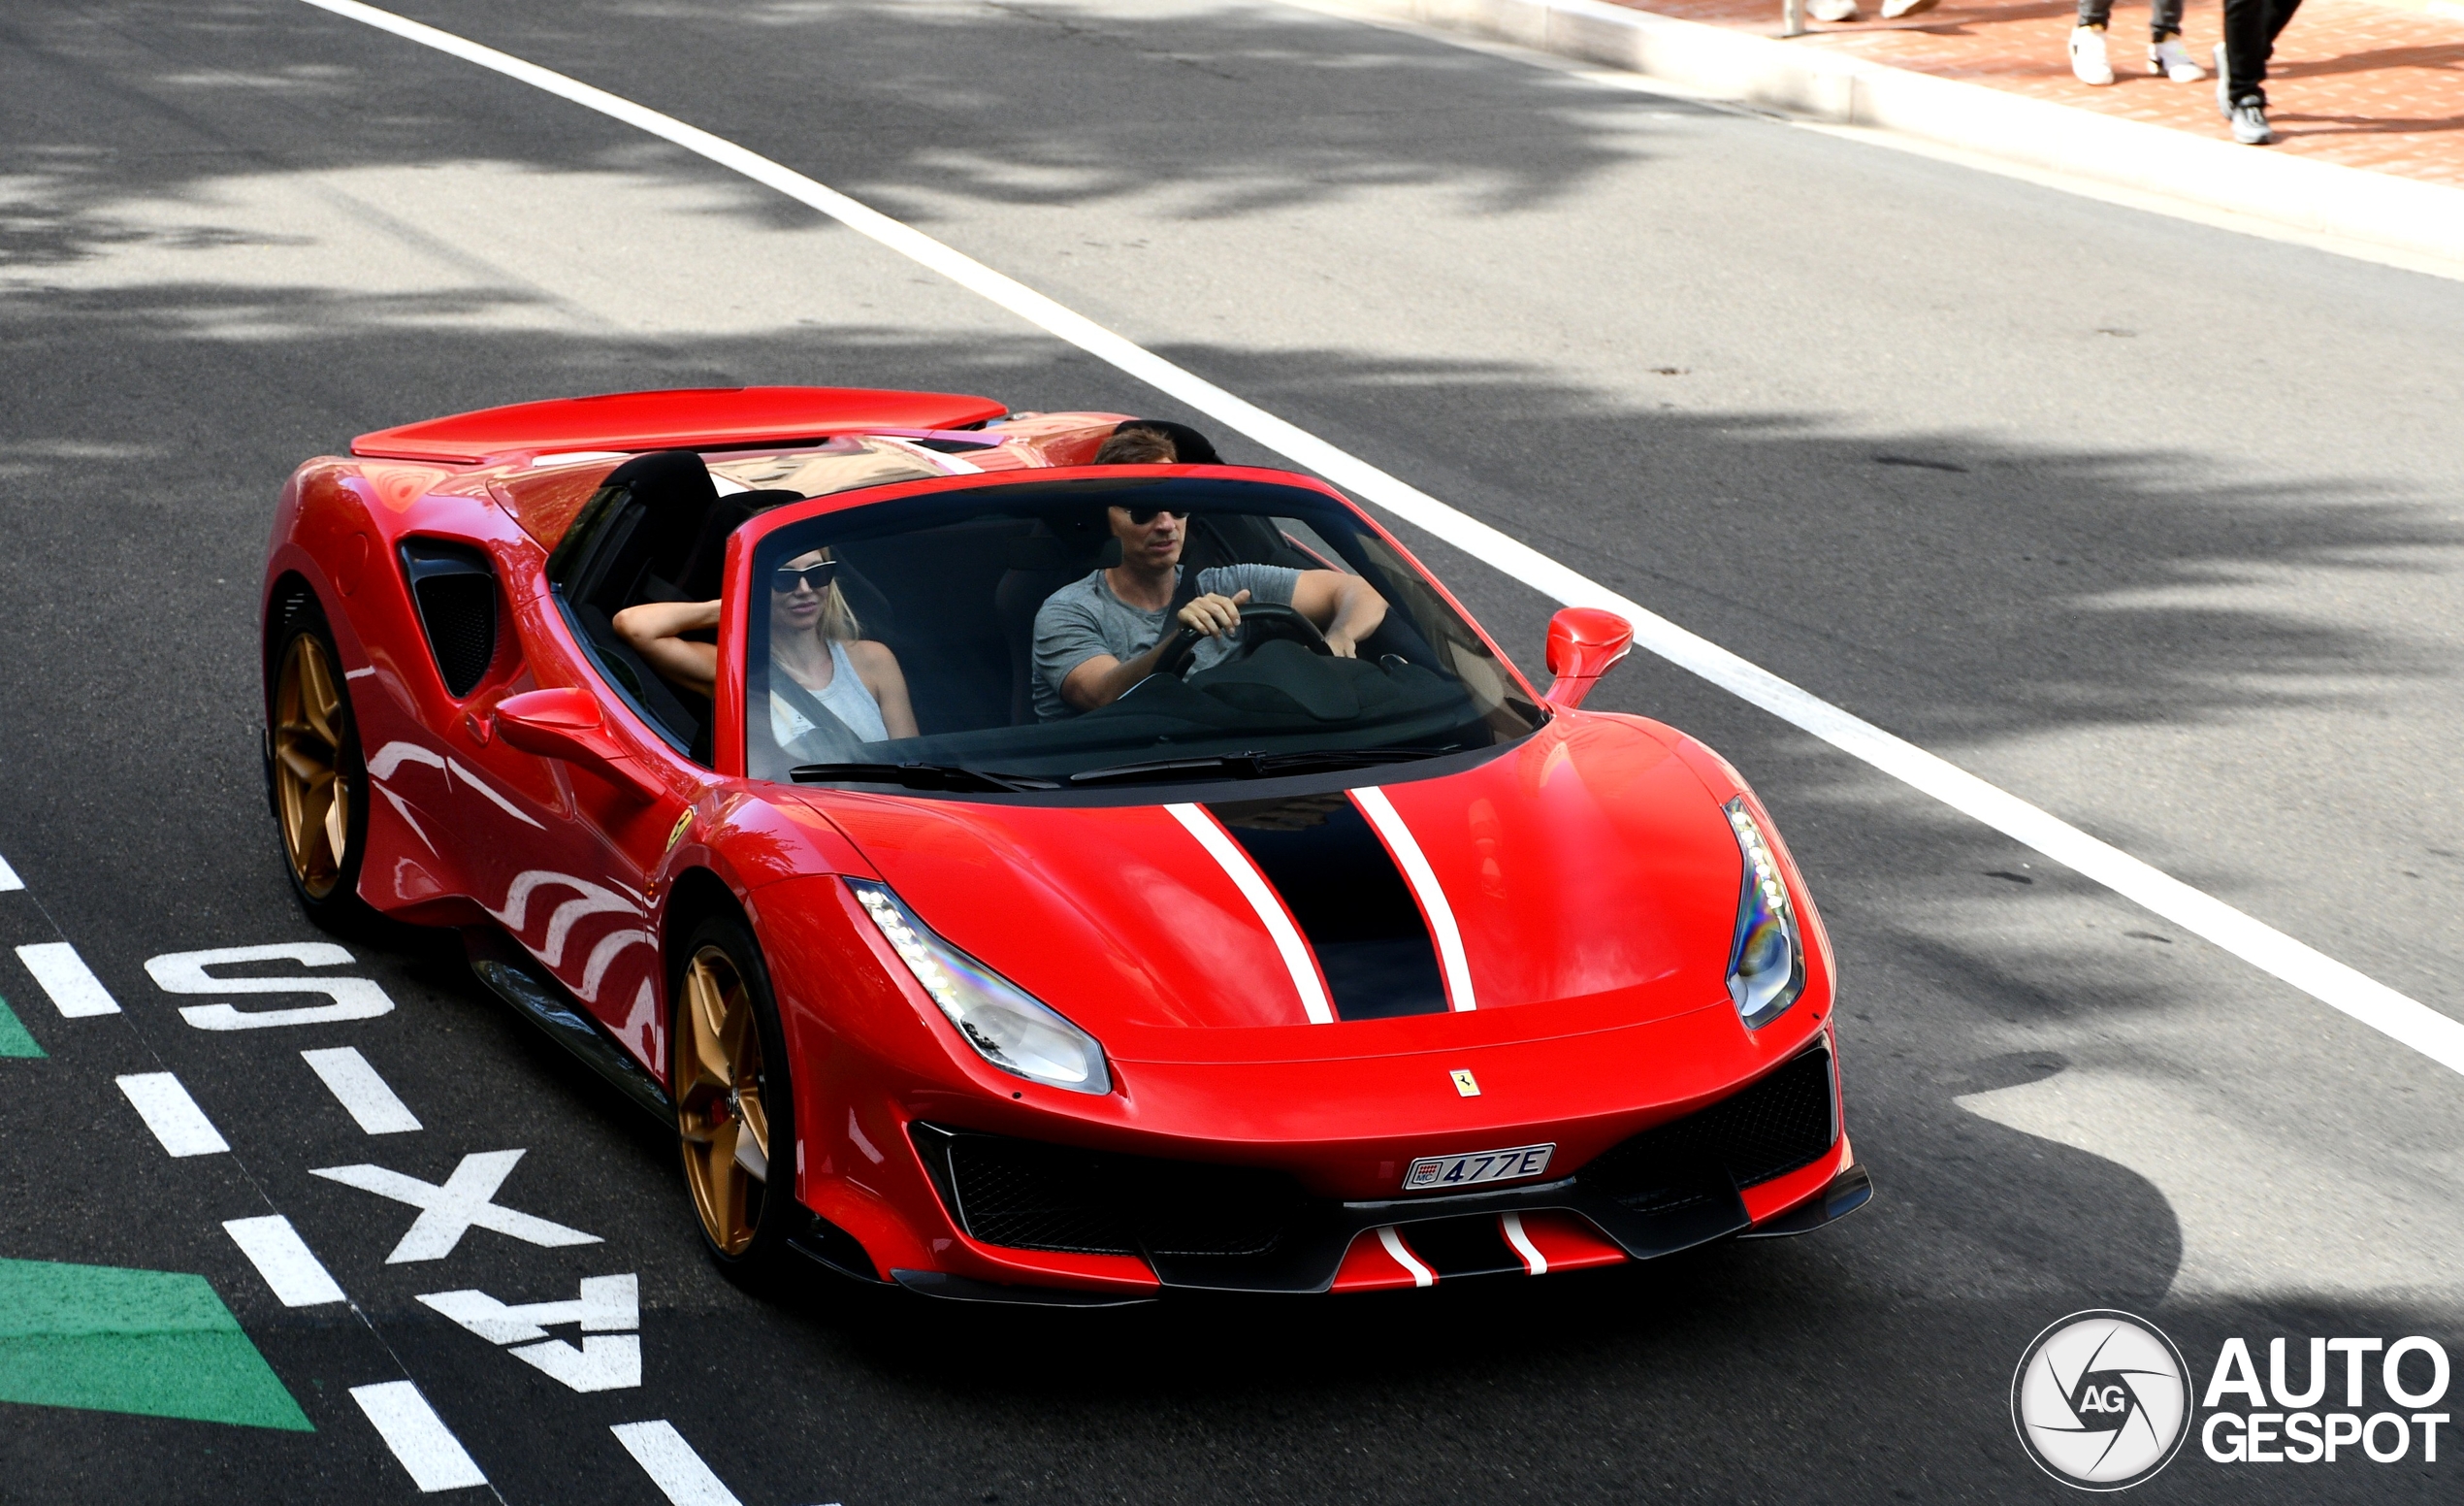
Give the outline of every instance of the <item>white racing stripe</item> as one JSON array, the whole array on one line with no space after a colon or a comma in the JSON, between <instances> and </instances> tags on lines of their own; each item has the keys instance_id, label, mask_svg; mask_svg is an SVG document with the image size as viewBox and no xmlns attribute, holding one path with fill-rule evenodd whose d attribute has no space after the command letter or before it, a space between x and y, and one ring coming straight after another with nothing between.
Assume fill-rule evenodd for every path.
<instances>
[{"instance_id":1,"label":"white racing stripe","mask_svg":"<svg viewBox=\"0 0 2464 1506\"><path fill-rule=\"evenodd\" d=\"M742 1506L739 1501L669 1422L663 1420L613 1425L611 1431L673 1506Z\"/></svg>"},{"instance_id":2,"label":"white racing stripe","mask_svg":"<svg viewBox=\"0 0 2464 1506\"><path fill-rule=\"evenodd\" d=\"M366 1133L373 1135L421 1130L421 1123L355 1047L303 1050L303 1059Z\"/></svg>"},{"instance_id":3,"label":"white racing stripe","mask_svg":"<svg viewBox=\"0 0 2464 1506\"><path fill-rule=\"evenodd\" d=\"M17 958L49 998L62 1017L79 1018L121 1013L120 1006L69 942L53 942L17 946Z\"/></svg>"},{"instance_id":4,"label":"white racing stripe","mask_svg":"<svg viewBox=\"0 0 2464 1506\"><path fill-rule=\"evenodd\" d=\"M1214 859L1245 897L1274 941L1299 996L1308 1020L1316 1024L1334 1024L1335 1016L1313 955L1280 899L1245 852L1201 805L1176 802L1166 807Z\"/></svg>"},{"instance_id":5,"label":"white racing stripe","mask_svg":"<svg viewBox=\"0 0 2464 1506\"><path fill-rule=\"evenodd\" d=\"M798 201L1331 480L1560 603L1604 607L1628 617L1640 645L2067 867L2459 1073L2464 1073L2464 1026L1943 760L1826 702L1390 475L1144 348L966 255L806 177L715 135L535 64L353 0L303 1L474 64L639 129Z\"/></svg>"},{"instance_id":6,"label":"white racing stripe","mask_svg":"<svg viewBox=\"0 0 2464 1506\"><path fill-rule=\"evenodd\" d=\"M1443 966L1450 1007L1459 1012L1475 1010L1476 1001L1460 935L1445 892L1411 833L1381 789L1370 786L1351 789L1350 797L1380 835L1422 907Z\"/></svg>"},{"instance_id":7,"label":"white racing stripe","mask_svg":"<svg viewBox=\"0 0 2464 1506\"><path fill-rule=\"evenodd\" d=\"M410 1380L352 1388L350 1394L422 1493L487 1485L486 1477Z\"/></svg>"},{"instance_id":8,"label":"white racing stripe","mask_svg":"<svg viewBox=\"0 0 2464 1506\"><path fill-rule=\"evenodd\" d=\"M285 1216L273 1215L224 1222L224 1228L280 1301L287 1307L306 1307L347 1301L345 1294Z\"/></svg>"},{"instance_id":9,"label":"white racing stripe","mask_svg":"<svg viewBox=\"0 0 2464 1506\"><path fill-rule=\"evenodd\" d=\"M172 1072L121 1075L115 1082L169 1156L182 1158L228 1152L230 1146Z\"/></svg>"},{"instance_id":10,"label":"white racing stripe","mask_svg":"<svg viewBox=\"0 0 2464 1506\"><path fill-rule=\"evenodd\" d=\"M1415 1287L1426 1288L1436 1284L1436 1274L1411 1252L1393 1226L1378 1227L1377 1231L1382 1245L1389 1255L1411 1274Z\"/></svg>"},{"instance_id":11,"label":"white racing stripe","mask_svg":"<svg viewBox=\"0 0 2464 1506\"><path fill-rule=\"evenodd\" d=\"M1509 1212L1500 1216L1503 1234L1524 1262L1528 1273L1534 1275L1545 1274L1549 1268L1546 1259L1528 1235L1518 1213Z\"/></svg>"}]
</instances>

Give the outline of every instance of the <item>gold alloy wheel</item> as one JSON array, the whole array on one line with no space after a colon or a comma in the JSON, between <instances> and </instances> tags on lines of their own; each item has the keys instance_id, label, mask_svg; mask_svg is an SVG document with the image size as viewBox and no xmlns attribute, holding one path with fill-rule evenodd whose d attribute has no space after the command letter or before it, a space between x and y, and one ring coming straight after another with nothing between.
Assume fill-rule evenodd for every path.
<instances>
[{"instance_id":1,"label":"gold alloy wheel","mask_svg":"<svg viewBox=\"0 0 2464 1506\"><path fill-rule=\"evenodd\" d=\"M310 632L293 637L279 666L274 701L274 751L277 807L289 861L301 888L313 900L322 900L334 892L340 879L350 826L352 790L340 768L346 715L338 678L322 642Z\"/></svg>"},{"instance_id":2,"label":"gold alloy wheel","mask_svg":"<svg viewBox=\"0 0 2464 1506\"><path fill-rule=\"evenodd\" d=\"M686 1017L678 1033L677 1111L687 1175L704 1229L713 1244L727 1256L740 1256L752 1242L760 1221L767 1172L770 1130L762 1095L762 1045L748 986L729 953L716 945L700 948L686 972Z\"/></svg>"}]
</instances>

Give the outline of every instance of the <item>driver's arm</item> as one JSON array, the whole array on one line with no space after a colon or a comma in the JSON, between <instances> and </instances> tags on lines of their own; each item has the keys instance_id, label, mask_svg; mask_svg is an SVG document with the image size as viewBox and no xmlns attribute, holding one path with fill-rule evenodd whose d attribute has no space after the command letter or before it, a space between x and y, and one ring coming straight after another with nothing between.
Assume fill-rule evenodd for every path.
<instances>
[{"instance_id":1,"label":"driver's arm","mask_svg":"<svg viewBox=\"0 0 2464 1506\"><path fill-rule=\"evenodd\" d=\"M1358 642L1378 629L1387 610L1387 603L1364 578L1340 572L1322 569L1302 571L1294 587L1292 606L1318 627L1334 655L1355 658Z\"/></svg>"},{"instance_id":2,"label":"driver's arm","mask_svg":"<svg viewBox=\"0 0 2464 1506\"><path fill-rule=\"evenodd\" d=\"M1245 589L1228 598L1213 593L1196 598L1178 614L1172 629L1154 646L1125 662L1106 653L1088 658L1070 671L1060 687L1063 699L1082 711L1096 709L1115 701L1152 673L1182 627L1191 629L1205 636L1217 636L1238 628L1239 606L1249 601L1250 593Z\"/></svg>"}]
</instances>

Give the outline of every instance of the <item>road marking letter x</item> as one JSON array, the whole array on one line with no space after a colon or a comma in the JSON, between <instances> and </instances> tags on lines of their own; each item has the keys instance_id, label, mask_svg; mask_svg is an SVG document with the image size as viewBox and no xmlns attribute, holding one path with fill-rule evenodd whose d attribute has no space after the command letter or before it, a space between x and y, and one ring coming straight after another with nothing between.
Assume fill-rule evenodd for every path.
<instances>
[{"instance_id":1,"label":"road marking letter x","mask_svg":"<svg viewBox=\"0 0 2464 1506\"><path fill-rule=\"evenodd\" d=\"M423 1210L388 1257L387 1263L439 1260L451 1254L467 1229L476 1226L536 1245L552 1247L599 1243L600 1238L491 1201L526 1151L518 1149L467 1155L440 1187L372 1163L314 1169L311 1174L377 1195Z\"/></svg>"}]
</instances>

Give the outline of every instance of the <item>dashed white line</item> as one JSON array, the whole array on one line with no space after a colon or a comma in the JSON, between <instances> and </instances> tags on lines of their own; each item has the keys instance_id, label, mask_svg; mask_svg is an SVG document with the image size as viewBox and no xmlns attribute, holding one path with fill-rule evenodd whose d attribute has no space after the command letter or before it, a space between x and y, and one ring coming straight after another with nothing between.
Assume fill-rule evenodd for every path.
<instances>
[{"instance_id":1,"label":"dashed white line","mask_svg":"<svg viewBox=\"0 0 2464 1506\"><path fill-rule=\"evenodd\" d=\"M4 857L0 857L0 892L24 890L25 886L20 878Z\"/></svg>"},{"instance_id":2,"label":"dashed white line","mask_svg":"<svg viewBox=\"0 0 2464 1506\"><path fill-rule=\"evenodd\" d=\"M309 4L474 64L639 129L806 205L1388 510L1552 600L1615 610L1636 625L1637 643L2125 897L2456 1072L2464 1074L2464 1026L2291 937L1649 610L1543 553L1169 361L932 238L785 166L703 130L526 60L353 0L304 0Z\"/></svg>"},{"instance_id":3,"label":"dashed white line","mask_svg":"<svg viewBox=\"0 0 2464 1506\"><path fill-rule=\"evenodd\" d=\"M423 1125L355 1047L304 1050L300 1055L365 1132L372 1135L417 1131Z\"/></svg>"},{"instance_id":4,"label":"dashed white line","mask_svg":"<svg viewBox=\"0 0 2464 1506\"><path fill-rule=\"evenodd\" d=\"M81 1018L121 1013L120 1006L69 942L50 942L17 946L15 950L22 965L41 986L64 1018Z\"/></svg>"},{"instance_id":5,"label":"dashed white line","mask_svg":"<svg viewBox=\"0 0 2464 1506\"><path fill-rule=\"evenodd\" d=\"M225 1222L223 1227L278 1299L287 1307L308 1307L346 1301L347 1296L285 1217L273 1215Z\"/></svg>"},{"instance_id":6,"label":"dashed white line","mask_svg":"<svg viewBox=\"0 0 2464 1506\"><path fill-rule=\"evenodd\" d=\"M230 1146L172 1072L121 1075L115 1082L168 1154L177 1159L227 1152Z\"/></svg>"},{"instance_id":7,"label":"dashed white line","mask_svg":"<svg viewBox=\"0 0 2464 1506\"><path fill-rule=\"evenodd\" d=\"M352 1388L350 1394L422 1493L487 1485L487 1478L411 1381L404 1380Z\"/></svg>"},{"instance_id":8,"label":"dashed white line","mask_svg":"<svg viewBox=\"0 0 2464 1506\"><path fill-rule=\"evenodd\" d=\"M613 1425L611 1431L673 1506L742 1506L737 1499L668 1421L660 1420Z\"/></svg>"}]
</instances>

